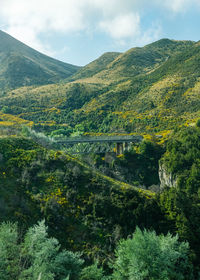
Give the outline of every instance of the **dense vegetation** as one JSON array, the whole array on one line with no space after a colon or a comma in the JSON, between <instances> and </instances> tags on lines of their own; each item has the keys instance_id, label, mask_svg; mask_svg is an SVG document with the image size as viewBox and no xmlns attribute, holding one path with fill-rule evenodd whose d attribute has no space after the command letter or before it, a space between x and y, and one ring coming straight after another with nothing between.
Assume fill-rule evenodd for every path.
<instances>
[{"instance_id":1,"label":"dense vegetation","mask_svg":"<svg viewBox=\"0 0 200 280\"><path fill-rule=\"evenodd\" d=\"M129 183L135 186L139 186L141 188L148 188L150 187L155 189L159 184L159 176L158 172L159 166L159 160L164 152L165 150L164 146L158 145L156 142L144 140L141 144L134 146L128 151L126 151L122 154L116 157L116 153L107 153L103 158L102 154L80 156L81 160L84 161L91 166L99 170L103 173L118 180Z\"/></svg>"},{"instance_id":2,"label":"dense vegetation","mask_svg":"<svg viewBox=\"0 0 200 280\"><path fill-rule=\"evenodd\" d=\"M0 78L0 106L0 279L106 280L161 279L165 280L200 279L200 244L199 240L200 228L200 124L199 117L200 101L199 97L200 79L199 64L200 44L188 41L176 41L164 39L144 47L132 49L125 53L107 53L75 73L78 69L45 57L3 33L0 33L3 43L0 48L1 69ZM122 155L116 156L115 152L85 155L74 157L55 144L50 137L58 138L101 134L142 134L145 140L139 145L133 145ZM54 81L52 77L65 79L57 84L47 84Z\"/></svg>"},{"instance_id":3,"label":"dense vegetation","mask_svg":"<svg viewBox=\"0 0 200 280\"><path fill-rule=\"evenodd\" d=\"M106 276L102 268L98 268L98 263L88 266L83 266L84 262L79 253L75 253L65 250L61 250L60 245L57 239L48 237L47 228L43 221L28 229L24 237L19 236L17 225L12 223L2 223L0 226L0 276L2 280L14 280L37 279L52 280L56 279L61 280L106 280L117 279L115 280L132 279L158 279L162 280L169 279L175 279L179 280L184 279L187 275L187 279L192 279L192 266L189 262L188 254L189 250L188 243L179 243L177 236L173 237L169 234L166 236L156 236L155 232L150 232L144 231L144 234L137 228L132 239L124 240L120 242L116 251L116 258L111 266L114 270L112 277ZM146 250L151 254L146 254Z\"/></svg>"},{"instance_id":4,"label":"dense vegetation","mask_svg":"<svg viewBox=\"0 0 200 280\"><path fill-rule=\"evenodd\" d=\"M175 179L174 182L174 188L166 189L160 194L160 203L161 207L167 213L165 214L172 226L183 240L188 240L192 249L195 251L195 256L194 261L198 263L200 256L200 245L198 239L200 230L199 226L200 210L200 198L199 194L200 182L200 145L200 127L194 127L192 128L185 128L176 132L169 141L167 147L167 151L161 161L162 165L170 172L172 173Z\"/></svg>"},{"instance_id":5,"label":"dense vegetation","mask_svg":"<svg viewBox=\"0 0 200 280\"><path fill-rule=\"evenodd\" d=\"M181 241L188 241L191 249L188 256L190 261L195 265L195 273L197 274L200 256L199 229L200 206L199 195L199 145L200 127L178 129L167 143L165 154L163 148L158 148L156 143L146 142L142 143L136 151L131 151L117 159L118 169L121 165L123 173L123 164L127 165L128 170L137 176L147 174L143 179L143 184L150 185L156 183L158 179L152 175L158 173L158 162L160 158L161 166L165 166L167 172L172 172L176 179L177 185L172 188L166 188L160 193L154 194L148 191L142 190L104 175L78 160L60 151L49 150L35 143L30 139L19 137L0 138L0 167L1 213L0 218L1 222L6 221L18 222L21 232L25 231L39 220L44 217L49 228L49 235L58 239L64 249L76 252L82 252L86 265L96 260L103 266L107 273L113 272L109 264L110 260L114 260L114 249L121 238L126 238L132 234L137 226L143 229L154 229L158 234L170 232L174 234L178 233ZM134 166L133 157L139 166L137 170ZM170 275L167 279L173 279ZM148 163L150 167L148 172Z\"/></svg>"},{"instance_id":6,"label":"dense vegetation","mask_svg":"<svg viewBox=\"0 0 200 280\"><path fill-rule=\"evenodd\" d=\"M172 237L170 234L157 236L155 232L149 232L145 230L142 232L137 228L132 238L125 240L121 240L117 247L116 254L117 258L114 264L114 268L113 279L119 280L144 279L157 279L161 280L170 279L175 279L179 280L184 279L193 279L192 267L189 261L188 255L189 251L188 243L178 243L178 236Z\"/></svg>"},{"instance_id":7,"label":"dense vegetation","mask_svg":"<svg viewBox=\"0 0 200 280\"><path fill-rule=\"evenodd\" d=\"M2 138L0 142L1 166L0 179L1 201L1 221L10 220L19 222L19 225L27 227L38 221L41 217L45 218L51 233L59 239L63 246L75 250L82 250L89 258L98 257L101 261L107 260L112 253L116 240L126 236L134 231L136 225L147 228L151 227L151 220L157 220L154 227L159 229L159 221L162 216L154 199L148 199L152 196L151 192L145 191L139 191L134 187L115 180L95 172L91 169L77 160L61 152L48 150L43 148L29 140L22 138Z\"/></svg>"}]
</instances>

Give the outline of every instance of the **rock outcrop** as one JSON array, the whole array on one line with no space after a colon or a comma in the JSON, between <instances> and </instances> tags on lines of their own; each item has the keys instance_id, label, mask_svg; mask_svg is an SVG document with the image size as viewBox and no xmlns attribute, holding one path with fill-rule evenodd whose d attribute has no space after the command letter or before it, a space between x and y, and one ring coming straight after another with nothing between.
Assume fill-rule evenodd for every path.
<instances>
[{"instance_id":1,"label":"rock outcrop","mask_svg":"<svg viewBox=\"0 0 200 280\"><path fill-rule=\"evenodd\" d=\"M160 163L159 166L159 173L160 185L160 189L164 188L165 186L172 187L176 187L177 185L177 180L176 176L172 174L172 173L167 170L167 168L164 163Z\"/></svg>"}]
</instances>

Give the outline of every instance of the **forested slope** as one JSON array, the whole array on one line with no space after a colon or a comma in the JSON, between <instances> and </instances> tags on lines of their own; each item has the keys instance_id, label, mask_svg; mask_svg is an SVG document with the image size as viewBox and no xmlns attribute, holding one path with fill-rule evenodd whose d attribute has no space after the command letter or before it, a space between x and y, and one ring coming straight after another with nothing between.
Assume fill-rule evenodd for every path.
<instances>
[{"instance_id":1,"label":"forested slope","mask_svg":"<svg viewBox=\"0 0 200 280\"><path fill-rule=\"evenodd\" d=\"M61 151L47 149L27 138L18 137L0 138L0 179L1 209L0 221L17 221L22 231L44 218L49 228L50 235L58 238L64 248L74 251L82 251L86 261L97 260L108 268L108 260L114 258L114 249L120 238L126 238L132 234L137 226L141 228L154 229L158 233L178 233L181 241L187 240L191 247L191 259L198 271L200 245L198 237L199 227L199 171L199 127L181 129L172 135L159 162L178 179L178 184L170 188L166 186L161 193L155 194L151 192L139 189L101 174L77 159L70 156ZM160 149L151 153L154 144L148 144L145 154L142 149L135 154L136 159L143 155L148 163L156 165L149 176L158 171L158 163L160 156ZM142 169L148 173L146 164L137 169L130 165L131 151L125 157L130 172L143 176Z\"/></svg>"},{"instance_id":2,"label":"forested slope","mask_svg":"<svg viewBox=\"0 0 200 280\"><path fill-rule=\"evenodd\" d=\"M148 228L152 219L160 219L161 215L155 201L150 199L154 195L150 192L135 189L134 187L112 179L100 174L63 152L50 150L45 149L28 139L15 137L0 139L0 176L1 210L0 221L18 221L19 225L26 228L35 223L43 217L49 226L50 231L52 235L57 237L64 246L72 250L82 250L89 258L96 257L102 260L107 259L110 254L112 255L116 240L129 234L134 230L136 225L139 224ZM150 212L148 209L148 205L155 205ZM132 216L132 223L127 217ZM158 223L155 227L159 227Z\"/></svg>"}]
</instances>

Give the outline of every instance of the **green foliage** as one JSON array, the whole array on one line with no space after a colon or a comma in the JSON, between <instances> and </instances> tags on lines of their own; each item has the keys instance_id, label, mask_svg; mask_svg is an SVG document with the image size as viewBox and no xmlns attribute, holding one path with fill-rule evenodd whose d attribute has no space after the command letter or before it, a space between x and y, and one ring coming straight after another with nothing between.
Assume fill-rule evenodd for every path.
<instances>
[{"instance_id":1,"label":"green foliage","mask_svg":"<svg viewBox=\"0 0 200 280\"><path fill-rule=\"evenodd\" d=\"M35 223L42 217L46 219L50 234L58 239L64 247L77 251L83 251L85 258L92 260L98 257L99 263L105 262L112 256L114 247L119 238L123 238L132 233L137 225L143 226L149 228L154 220L154 227L158 229L159 223L163 218L156 202L148 193L144 193L129 185L125 185L121 182L112 179L94 171L93 169L73 158L67 155L63 152L47 150L35 144L30 140L22 138L4 138L0 140L0 152L2 161L0 164L0 177L1 213L0 217L1 221L6 220L18 221L20 226L26 229Z\"/></svg>"},{"instance_id":2,"label":"green foliage","mask_svg":"<svg viewBox=\"0 0 200 280\"><path fill-rule=\"evenodd\" d=\"M3 106L1 110L3 114L4 113L9 113L10 111L8 106Z\"/></svg>"},{"instance_id":3,"label":"green foliage","mask_svg":"<svg viewBox=\"0 0 200 280\"><path fill-rule=\"evenodd\" d=\"M123 180L134 185L142 186L148 188L149 186L159 184L158 170L159 166L158 167L159 160L164 151L163 147L153 142L149 141L143 141L140 145L137 152L133 149L124 153L124 155L118 158L112 162L112 167L110 164L108 167L108 171L110 176L117 176L114 174L118 174L117 178L123 178Z\"/></svg>"},{"instance_id":4,"label":"green foliage","mask_svg":"<svg viewBox=\"0 0 200 280\"><path fill-rule=\"evenodd\" d=\"M197 124L196 122L197 127L200 127L200 119L198 119Z\"/></svg>"},{"instance_id":5,"label":"green foliage","mask_svg":"<svg viewBox=\"0 0 200 280\"><path fill-rule=\"evenodd\" d=\"M54 238L48 238L47 229L43 221L37 225L29 229L25 235L24 242L19 243L18 238L17 228L16 224L8 223L4 223L0 225L0 276L2 280L8 280L12 279L21 280L26 279L63 280L68 278L70 280L78 280L83 262L80 258L79 254L70 252L65 250L60 250L59 242Z\"/></svg>"},{"instance_id":6,"label":"green foliage","mask_svg":"<svg viewBox=\"0 0 200 280\"><path fill-rule=\"evenodd\" d=\"M73 131L71 127L67 127L66 129L62 129L62 128L52 131L50 136L55 138L58 137L69 137L72 132Z\"/></svg>"},{"instance_id":7,"label":"green foliage","mask_svg":"<svg viewBox=\"0 0 200 280\"><path fill-rule=\"evenodd\" d=\"M160 202L159 203L162 210L165 214L169 222L172 231L177 232L182 240L188 240L193 253L194 263L197 264L199 260L200 245L198 239L200 230L198 221L200 216L200 198L199 194L200 178L199 169L200 171L200 144L199 140L200 136L200 131L199 127L189 127L180 129L174 133L168 143L166 152L161 160L162 167L171 172L176 180L176 184L174 188L168 189L167 188L161 193L159 198Z\"/></svg>"},{"instance_id":8,"label":"green foliage","mask_svg":"<svg viewBox=\"0 0 200 280\"><path fill-rule=\"evenodd\" d=\"M16 224L8 223L2 223L0 227L0 279L5 280L14 279L18 280L17 276L19 275L20 269L19 264L20 266L20 260L19 255L20 249L18 245L18 237L17 228Z\"/></svg>"},{"instance_id":9,"label":"green foliage","mask_svg":"<svg viewBox=\"0 0 200 280\"><path fill-rule=\"evenodd\" d=\"M82 268L83 262L80 258L80 254L60 249L60 245L57 239L48 237L47 229L43 221L28 229L24 237L19 237L16 224L8 223L2 223L0 227L0 275L2 280L8 280L12 279L17 280L31 279L58 280L84 280L133 279L158 279L163 280L170 279L194 279L192 275L192 266L189 261L189 246L187 242L178 242L178 236L173 237L169 234L165 235L158 235L153 231L141 231L138 227L132 238L120 241L115 252L116 258L112 266L114 270L112 277L105 276L103 269L98 267L97 262L87 267Z\"/></svg>"},{"instance_id":10,"label":"green foliage","mask_svg":"<svg viewBox=\"0 0 200 280\"><path fill-rule=\"evenodd\" d=\"M200 215L200 200L199 195L194 192L193 194L189 194L187 191L176 187L177 188L166 189L161 193L160 198L160 206L169 222L168 223L168 227L170 228L171 232L175 232L179 234L181 240L186 240L189 242L191 249L191 255L193 259L193 262L195 265L198 272L200 251L199 237L198 239L200 229L198 223Z\"/></svg>"},{"instance_id":11,"label":"green foliage","mask_svg":"<svg viewBox=\"0 0 200 280\"><path fill-rule=\"evenodd\" d=\"M104 274L103 268L99 268L97 263L94 264L90 266L86 267L82 270L80 279L83 280L104 280L108 279Z\"/></svg>"},{"instance_id":12,"label":"green foliage","mask_svg":"<svg viewBox=\"0 0 200 280\"><path fill-rule=\"evenodd\" d=\"M9 136L17 131L12 125L28 124L37 130L39 134L28 128L22 128L23 135L33 138L38 144L29 139L18 137L0 138L0 221L17 221L22 232L28 231L23 243L17 234L16 224L1 224L0 237L4 241L0 243L0 279L6 279L57 279L78 279L82 262L79 255L65 250L61 251L59 243L65 248L75 251L82 251L85 258L90 264L95 258L107 268L108 260L112 259L114 249L119 239L129 237L137 226L149 229L154 229L159 233L178 233L182 241L188 240L191 248L190 254L197 270L200 258L199 228L200 210L200 177L199 114L199 63L200 45L193 42L164 39L144 47L132 49L123 54L107 54L85 67L77 75L69 78L76 82L38 87L24 87L10 91L5 89L24 85L37 85L56 81L77 71L77 67L64 64L43 56L25 46L4 33L0 32L1 41L0 52L4 61L0 78L0 88L4 89L0 94L0 125L4 128L10 124ZM114 268L114 279L142 279L148 275L150 279L182 279L183 272L189 278L190 266L188 262L188 243L180 243L169 234L157 236L155 232L141 231L137 229L132 239L121 241L116 252L117 258ZM96 156L90 167L60 151L45 149L41 146L52 147L52 141L46 134L55 137L81 135L86 132L137 133L158 133L161 137L179 125L192 126L197 122L197 126L176 131L168 142L165 155L162 147L152 142L144 141L136 151L131 151L118 158L107 162L100 156ZM160 162L176 180L176 187L164 190L156 196L110 178L94 170L96 166L107 175L133 184L150 186L158 183L158 162L161 156ZM84 269L81 275L82 279L104 279L104 271L95 264ZM51 238L47 236L47 228L42 224L32 227L40 218L45 218ZM12 55L6 56L5 43L9 46ZM79 78L90 78L80 81L75 80ZM4 137L6 132L1 130Z\"/></svg>"},{"instance_id":13,"label":"green foliage","mask_svg":"<svg viewBox=\"0 0 200 280\"><path fill-rule=\"evenodd\" d=\"M137 228L132 238L125 240L121 240L116 250L116 260L113 266L114 270L113 279L119 280L132 279L148 279L153 280L157 279L161 280L182 279L193 279L191 273L191 267L188 256L189 252L189 247L188 243L178 242L178 236L173 237L171 234L163 235L157 235L153 230L152 232L144 230L143 232L138 228Z\"/></svg>"},{"instance_id":14,"label":"green foliage","mask_svg":"<svg viewBox=\"0 0 200 280\"><path fill-rule=\"evenodd\" d=\"M162 164L167 167L167 169L175 175L178 181L178 186L183 187L181 188L186 188L192 193L196 192L200 184L200 176L198 170L200 166L200 161L199 163L200 155L200 140L199 142L200 134L200 129L197 127L189 127L181 129L173 134L167 145L167 150L164 156L161 161Z\"/></svg>"},{"instance_id":15,"label":"green foliage","mask_svg":"<svg viewBox=\"0 0 200 280\"><path fill-rule=\"evenodd\" d=\"M36 279L41 273L42 279L65 279L69 275L71 280L76 280L81 270L81 266L83 261L79 259L79 255L71 252L65 251L59 252L60 246L58 242L55 238L48 238L47 233L47 227L45 227L44 221L34 227L30 229L25 236L24 249L28 258L28 262L31 263L30 267L23 271L23 275L22 279L31 278Z\"/></svg>"},{"instance_id":16,"label":"green foliage","mask_svg":"<svg viewBox=\"0 0 200 280\"><path fill-rule=\"evenodd\" d=\"M102 56L90 63L85 66L81 69L74 75L67 80L75 80L87 78L92 76L96 74L101 71L105 70L111 62L115 60L120 54L121 53L113 52L109 52L102 55Z\"/></svg>"}]
</instances>

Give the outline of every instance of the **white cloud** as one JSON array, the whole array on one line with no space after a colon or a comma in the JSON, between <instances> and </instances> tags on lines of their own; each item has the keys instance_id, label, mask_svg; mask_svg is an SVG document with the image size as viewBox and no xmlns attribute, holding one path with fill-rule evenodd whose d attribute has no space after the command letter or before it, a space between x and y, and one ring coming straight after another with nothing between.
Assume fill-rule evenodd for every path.
<instances>
[{"instance_id":1,"label":"white cloud","mask_svg":"<svg viewBox=\"0 0 200 280\"><path fill-rule=\"evenodd\" d=\"M77 32L103 32L109 35L115 41L125 44L129 41L136 43L141 42L148 43L160 37L161 29L159 25L151 26L147 30L143 30L142 24L143 8L146 7L146 14L149 6L163 7L169 11L176 13L182 12L190 6L199 4L199 0L153 0L150 2L147 0L63 0L0 0L0 20L7 26L2 29L18 39L39 50L48 54L52 54L50 47L45 43L40 41L40 35L51 34L54 32L66 34L73 34Z\"/></svg>"},{"instance_id":2,"label":"white cloud","mask_svg":"<svg viewBox=\"0 0 200 280\"><path fill-rule=\"evenodd\" d=\"M147 30L143 32L141 31L140 37L139 35L135 43L139 46L143 46L154 41L158 40L161 36L162 32L162 28L160 24L161 23L153 23L151 27Z\"/></svg>"},{"instance_id":3,"label":"white cloud","mask_svg":"<svg viewBox=\"0 0 200 280\"><path fill-rule=\"evenodd\" d=\"M112 17L120 14L124 14L128 12L134 8L135 10L137 6L139 1L137 0L108 0L88 0L88 4L96 9L100 10L101 11L103 16L108 17ZM143 1L145 0L140 0Z\"/></svg>"},{"instance_id":4,"label":"white cloud","mask_svg":"<svg viewBox=\"0 0 200 280\"><path fill-rule=\"evenodd\" d=\"M198 0L169 0L165 1L157 0L157 4L158 2L166 7L170 10L175 13L179 13L186 12L190 7L194 8L200 6L200 1Z\"/></svg>"},{"instance_id":5,"label":"white cloud","mask_svg":"<svg viewBox=\"0 0 200 280\"><path fill-rule=\"evenodd\" d=\"M0 13L7 19L9 25L20 25L34 28L35 32L39 32L45 30L73 31L79 30L84 27L83 15L81 10L82 8L82 4L80 4L78 0L66 0L68 1L60 0L36 0L32 1L22 0L7 0L1 7Z\"/></svg>"},{"instance_id":6,"label":"white cloud","mask_svg":"<svg viewBox=\"0 0 200 280\"><path fill-rule=\"evenodd\" d=\"M2 17L7 27L3 29L16 38L33 47L41 51L49 52L49 47L41 43L39 39L39 35L43 33L52 32L61 32L63 33L80 31L85 29L87 24L87 20L84 16L83 7L79 0L55 0L36 0L32 1L22 0L4 0L1 3L0 16L2 20Z\"/></svg>"},{"instance_id":7,"label":"white cloud","mask_svg":"<svg viewBox=\"0 0 200 280\"><path fill-rule=\"evenodd\" d=\"M50 47L40 41L40 35L55 32L69 34L67 33L98 31L98 27L100 27L102 31L108 34L113 38L119 40L124 40L136 36L138 36L140 28L140 17L138 12L134 11L139 3L138 0L108 0L36 0L32 1L22 0L1 0L0 18L3 19L7 26L4 30L16 38L38 50L51 54ZM133 12L129 13L132 8Z\"/></svg>"},{"instance_id":8,"label":"white cloud","mask_svg":"<svg viewBox=\"0 0 200 280\"><path fill-rule=\"evenodd\" d=\"M99 23L99 25L100 29L108 34L114 39L115 39L115 43L122 46L130 45L135 46L142 46L158 39L162 33L162 29L160 24L159 23L155 23L146 30L144 32L141 27L141 19L139 13L128 13L130 14L120 15L110 20L106 20Z\"/></svg>"},{"instance_id":9,"label":"white cloud","mask_svg":"<svg viewBox=\"0 0 200 280\"><path fill-rule=\"evenodd\" d=\"M99 24L100 29L107 33L112 37L115 39L120 39L129 38L134 36L138 36L138 35L140 32L140 17L138 13L134 14L132 13L128 13L130 14L119 15L115 17L112 19L106 19L105 21L101 21Z\"/></svg>"},{"instance_id":10,"label":"white cloud","mask_svg":"<svg viewBox=\"0 0 200 280\"><path fill-rule=\"evenodd\" d=\"M181 12L185 10L187 5L192 1L190 0L169 0L165 2L165 6L170 9L174 12L177 13L177 12Z\"/></svg>"}]
</instances>

